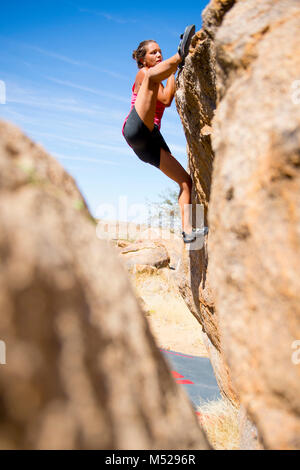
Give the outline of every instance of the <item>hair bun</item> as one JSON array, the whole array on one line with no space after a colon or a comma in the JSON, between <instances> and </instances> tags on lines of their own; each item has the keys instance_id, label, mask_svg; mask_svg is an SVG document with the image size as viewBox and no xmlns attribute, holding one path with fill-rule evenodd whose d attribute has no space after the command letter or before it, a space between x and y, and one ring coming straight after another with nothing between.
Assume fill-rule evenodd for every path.
<instances>
[{"instance_id":1,"label":"hair bun","mask_svg":"<svg viewBox=\"0 0 300 470\"><path fill-rule=\"evenodd\" d=\"M137 50L134 50L132 56L134 60L136 60L138 68L142 68L143 66L142 60L145 56L147 51L147 46L150 44L148 43L157 42L153 40L147 40L142 42L141 42L138 47Z\"/></svg>"}]
</instances>

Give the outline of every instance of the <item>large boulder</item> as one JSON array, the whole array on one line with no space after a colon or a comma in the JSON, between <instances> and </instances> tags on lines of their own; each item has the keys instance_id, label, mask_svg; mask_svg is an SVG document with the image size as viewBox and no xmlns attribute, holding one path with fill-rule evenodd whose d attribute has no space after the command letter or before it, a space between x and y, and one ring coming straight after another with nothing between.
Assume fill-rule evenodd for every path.
<instances>
[{"instance_id":1,"label":"large boulder","mask_svg":"<svg viewBox=\"0 0 300 470\"><path fill-rule=\"evenodd\" d=\"M139 264L152 266L156 268L162 268L168 266L170 259L167 251L165 247L161 242L147 241L141 241L130 244L125 247L120 248L120 257L127 267L127 268L131 268L136 265Z\"/></svg>"},{"instance_id":2,"label":"large boulder","mask_svg":"<svg viewBox=\"0 0 300 470\"><path fill-rule=\"evenodd\" d=\"M13 126L0 122L0 311L0 339L6 343L7 365L1 365L0 386L0 449L208 449L209 445L198 425L194 411L183 390L176 384L164 359L156 346L125 269L114 248L105 241L97 239L95 226L84 201L73 180L60 165Z\"/></svg>"},{"instance_id":3,"label":"large boulder","mask_svg":"<svg viewBox=\"0 0 300 470\"><path fill-rule=\"evenodd\" d=\"M236 388L247 411L257 425L265 447L275 449L300 449L300 366L292 362L292 343L300 337L300 231L300 106L293 97L293 83L300 78L300 6L297 0L274 1L268 0L253 0L246 2L239 1L226 15L215 39L217 60L217 86L220 101L213 122L213 145L215 158L210 208L211 236L209 240L211 275L217 309L219 313L224 350Z\"/></svg>"},{"instance_id":4,"label":"large boulder","mask_svg":"<svg viewBox=\"0 0 300 470\"><path fill-rule=\"evenodd\" d=\"M203 14L203 28L194 35L191 47L191 52L185 61L185 66L178 76L177 81L176 103L183 125L187 142L189 169L193 182L192 203L202 205L204 209L204 217L205 225L208 224L208 211L210 196L214 155L211 141L212 123L217 101L216 78L216 65L214 33L220 24L224 15L233 4L232 0L211 2ZM190 310L203 327L203 337L207 346L213 368L222 394L234 404L239 402L237 393L233 386L226 360L223 353L219 323L219 315L216 309L208 272L208 262L207 243L205 242L202 249L188 250L182 246L182 255L180 267L177 274L178 287Z\"/></svg>"},{"instance_id":5,"label":"large boulder","mask_svg":"<svg viewBox=\"0 0 300 470\"><path fill-rule=\"evenodd\" d=\"M135 241L139 241L152 240L155 244L157 241L160 245L164 246L167 251L169 259L169 268L176 271L179 267L181 262L182 240L181 234L177 231L172 231L166 228L160 227L151 227L141 232L140 237Z\"/></svg>"},{"instance_id":6,"label":"large boulder","mask_svg":"<svg viewBox=\"0 0 300 470\"><path fill-rule=\"evenodd\" d=\"M209 198L208 274L203 267L203 262L198 261L198 268L210 289L214 309L207 313L210 319L217 313L217 328L210 329L208 317L202 314L200 319L214 347L221 352L228 366L234 387L247 414L256 425L263 445L268 449L300 449L300 365L293 358L293 348L300 337L300 275L298 263L300 252L300 116L299 93L300 63L300 8L298 0L256 0L240 1L213 0L205 10L203 28L194 39L194 48L179 79L180 88L178 97L179 107L184 100L181 95L194 87L195 103L200 102L190 113L184 112L192 175L197 184L198 199ZM210 191L206 190L207 168L213 157L208 143L204 149L203 130L210 133L214 159ZM197 122L198 116L199 134L190 135L188 124ZM215 103L211 101L212 91L206 91L209 85L216 88ZM195 288L193 297L198 299L203 313L202 289L197 297ZM198 139L201 143L194 152L193 142ZM212 77L207 86L204 82L206 77ZM200 111L207 106L210 112Z\"/></svg>"}]
</instances>

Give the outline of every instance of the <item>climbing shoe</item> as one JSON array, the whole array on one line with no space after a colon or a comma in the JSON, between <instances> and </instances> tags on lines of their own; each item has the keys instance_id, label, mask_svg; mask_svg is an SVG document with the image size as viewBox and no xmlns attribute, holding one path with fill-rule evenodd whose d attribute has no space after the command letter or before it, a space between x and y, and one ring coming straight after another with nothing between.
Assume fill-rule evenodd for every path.
<instances>
[{"instance_id":1,"label":"climbing shoe","mask_svg":"<svg viewBox=\"0 0 300 470\"><path fill-rule=\"evenodd\" d=\"M182 62L180 63L180 67L182 67L184 63L184 61L189 52L189 48L190 46L191 40L195 33L195 25L190 25L185 28L185 33L180 36L181 40L178 48L178 52L181 58L182 58Z\"/></svg>"},{"instance_id":2,"label":"climbing shoe","mask_svg":"<svg viewBox=\"0 0 300 470\"><path fill-rule=\"evenodd\" d=\"M205 227L201 228L193 228L191 233L189 234L183 231L182 234L183 239L184 243L191 243L195 241L196 239L204 236L208 234L208 227Z\"/></svg>"}]
</instances>

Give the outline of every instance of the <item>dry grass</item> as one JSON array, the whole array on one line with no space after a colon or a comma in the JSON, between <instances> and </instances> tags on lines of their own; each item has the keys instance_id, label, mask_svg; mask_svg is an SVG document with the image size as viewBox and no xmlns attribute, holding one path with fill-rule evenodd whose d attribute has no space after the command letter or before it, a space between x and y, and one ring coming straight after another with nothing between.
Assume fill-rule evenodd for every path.
<instances>
[{"instance_id":1,"label":"dry grass","mask_svg":"<svg viewBox=\"0 0 300 470\"><path fill-rule=\"evenodd\" d=\"M154 274L150 275L138 273L131 275L132 282L137 296L143 300L147 319L153 334L159 347L197 356L207 357L207 351L202 340L202 327L190 312L178 291L176 283L173 277L174 274L169 268L159 270Z\"/></svg>"},{"instance_id":2,"label":"dry grass","mask_svg":"<svg viewBox=\"0 0 300 470\"><path fill-rule=\"evenodd\" d=\"M208 357L207 351L202 340L202 328L187 307L178 290L173 272L166 267L151 274L137 272L131 274L131 280L137 296L143 300L146 316L153 334L159 347L197 356ZM200 404L198 408L200 422L213 448L217 450L239 450L238 409L225 399Z\"/></svg>"},{"instance_id":3,"label":"dry grass","mask_svg":"<svg viewBox=\"0 0 300 470\"><path fill-rule=\"evenodd\" d=\"M202 327L193 316L179 293L173 271L167 268L145 272L130 272L132 284L138 298L140 298L150 327L159 347L197 356L208 357L207 351L202 340ZM225 399L201 403L198 408L200 422L213 448L217 450L239 450L239 442L238 409Z\"/></svg>"},{"instance_id":4,"label":"dry grass","mask_svg":"<svg viewBox=\"0 0 300 470\"><path fill-rule=\"evenodd\" d=\"M198 411L201 415L199 419L207 435L209 441L214 449L219 450L239 450L239 426L238 409L231 404L228 400L220 399L215 401L203 403L198 407Z\"/></svg>"}]
</instances>

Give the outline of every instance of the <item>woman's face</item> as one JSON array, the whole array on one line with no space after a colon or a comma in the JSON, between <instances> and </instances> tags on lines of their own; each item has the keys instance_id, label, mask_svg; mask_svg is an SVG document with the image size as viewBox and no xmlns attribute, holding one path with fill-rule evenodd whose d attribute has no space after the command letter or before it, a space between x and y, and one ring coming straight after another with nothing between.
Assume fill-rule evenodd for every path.
<instances>
[{"instance_id":1,"label":"woman's face","mask_svg":"<svg viewBox=\"0 0 300 470\"><path fill-rule=\"evenodd\" d=\"M159 46L156 42L152 42L147 45L147 51L143 59L143 62L144 66L148 67L152 67L156 65L160 62L162 61L162 55L161 50Z\"/></svg>"}]
</instances>

